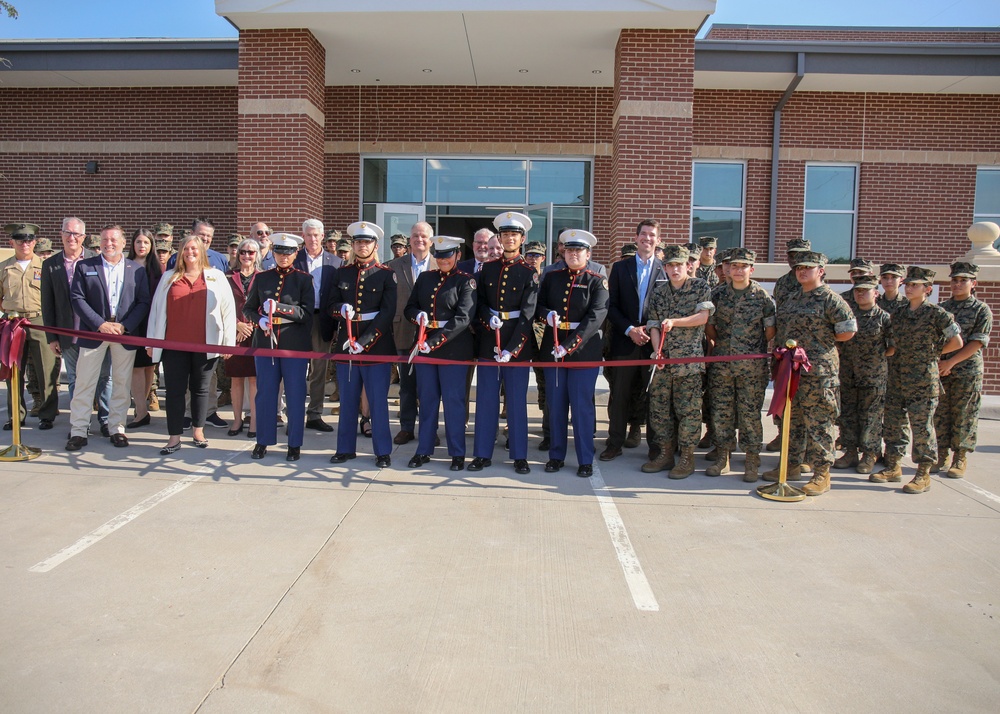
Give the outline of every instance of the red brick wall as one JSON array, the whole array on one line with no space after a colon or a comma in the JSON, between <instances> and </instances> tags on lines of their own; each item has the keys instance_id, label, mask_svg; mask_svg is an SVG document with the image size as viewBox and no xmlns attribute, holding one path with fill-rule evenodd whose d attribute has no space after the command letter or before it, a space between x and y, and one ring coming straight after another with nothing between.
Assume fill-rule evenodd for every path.
<instances>
[{"instance_id":1,"label":"red brick wall","mask_svg":"<svg viewBox=\"0 0 1000 714\"><path fill-rule=\"evenodd\" d=\"M923 30L919 28L906 28L902 30L849 28L840 30L828 28L811 28L801 27L775 28L744 26L713 26L705 38L712 40L783 41L866 42L902 42L915 43L919 42L938 43L993 43L1000 42L1000 31L986 29L969 31Z\"/></svg>"}]
</instances>

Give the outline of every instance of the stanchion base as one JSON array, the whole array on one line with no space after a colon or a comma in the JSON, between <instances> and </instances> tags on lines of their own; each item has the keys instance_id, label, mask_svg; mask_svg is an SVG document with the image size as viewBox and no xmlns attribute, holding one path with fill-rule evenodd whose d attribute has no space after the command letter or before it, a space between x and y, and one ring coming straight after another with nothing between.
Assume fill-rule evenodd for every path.
<instances>
[{"instance_id":1,"label":"stanchion base","mask_svg":"<svg viewBox=\"0 0 1000 714\"><path fill-rule=\"evenodd\" d=\"M37 458L43 453L41 449L20 444L16 444L0 449L0 462L8 462L23 461Z\"/></svg>"},{"instance_id":2,"label":"stanchion base","mask_svg":"<svg viewBox=\"0 0 1000 714\"><path fill-rule=\"evenodd\" d=\"M764 498L771 500L787 502L794 502L803 500L808 497L803 491L787 483L776 482L760 486L757 489L758 494Z\"/></svg>"}]
</instances>

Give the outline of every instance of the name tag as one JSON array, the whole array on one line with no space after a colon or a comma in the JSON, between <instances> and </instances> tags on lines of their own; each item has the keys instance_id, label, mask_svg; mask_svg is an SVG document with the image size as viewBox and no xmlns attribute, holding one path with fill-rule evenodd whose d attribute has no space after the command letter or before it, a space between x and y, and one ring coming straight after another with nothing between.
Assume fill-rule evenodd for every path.
<instances>
[{"instance_id":1,"label":"name tag","mask_svg":"<svg viewBox=\"0 0 1000 714\"><path fill-rule=\"evenodd\" d=\"M84 272L85 276L96 276L99 274L95 271L91 272L87 271Z\"/></svg>"}]
</instances>

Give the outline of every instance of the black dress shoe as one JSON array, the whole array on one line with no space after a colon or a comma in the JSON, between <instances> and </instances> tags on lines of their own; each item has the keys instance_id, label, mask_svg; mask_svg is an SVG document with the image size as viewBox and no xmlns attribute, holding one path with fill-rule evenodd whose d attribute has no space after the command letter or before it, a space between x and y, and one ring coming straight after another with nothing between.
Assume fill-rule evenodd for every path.
<instances>
[{"instance_id":1,"label":"black dress shoe","mask_svg":"<svg viewBox=\"0 0 1000 714\"><path fill-rule=\"evenodd\" d=\"M330 462L336 464L344 463L348 460L357 458L356 452L337 452L330 458Z\"/></svg>"},{"instance_id":2,"label":"black dress shoe","mask_svg":"<svg viewBox=\"0 0 1000 714\"><path fill-rule=\"evenodd\" d=\"M422 454L416 454L408 461L408 467L413 468L417 468L429 462L431 456Z\"/></svg>"},{"instance_id":3,"label":"black dress shoe","mask_svg":"<svg viewBox=\"0 0 1000 714\"><path fill-rule=\"evenodd\" d=\"M100 429L101 435L106 438L108 438L111 436L110 431L108 424L102 423Z\"/></svg>"},{"instance_id":4,"label":"black dress shoe","mask_svg":"<svg viewBox=\"0 0 1000 714\"><path fill-rule=\"evenodd\" d=\"M390 455L376 456L376 466L379 468L387 468L391 467L391 459Z\"/></svg>"},{"instance_id":5,"label":"black dress shoe","mask_svg":"<svg viewBox=\"0 0 1000 714\"><path fill-rule=\"evenodd\" d=\"M289 446L287 450L286 461L298 461L300 458L300 447L293 447Z\"/></svg>"},{"instance_id":6,"label":"black dress shoe","mask_svg":"<svg viewBox=\"0 0 1000 714\"><path fill-rule=\"evenodd\" d=\"M207 448L210 443L206 440L201 440L193 439L193 443L195 447L200 448Z\"/></svg>"},{"instance_id":7,"label":"black dress shoe","mask_svg":"<svg viewBox=\"0 0 1000 714\"><path fill-rule=\"evenodd\" d=\"M88 445L88 439L85 437L75 436L71 436L68 441L65 447L66 451L78 451L84 446Z\"/></svg>"},{"instance_id":8,"label":"black dress shoe","mask_svg":"<svg viewBox=\"0 0 1000 714\"><path fill-rule=\"evenodd\" d=\"M48 430L53 428L53 421L48 419L40 419L38 426L39 430Z\"/></svg>"},{"instance_id":9,"label":"black dress shoe","mask_svg":"<svg viewBox=\"0 0 1000 714\"><path fill-rule=\"evenodd\" d=\"M515 472L519 474L525 474L530 473L531 469L527 461L523 459L519 459L514 461Z\"/></svg>"},{"instance_id":10,"label":"black dress shoe","mask_svg":"<svg viewBox=\"0 0 1000 714\"><path fill-rule=\"evenodd\" d=\"M622 455L622 448L609 446L599 455L600 461L610 461Z\"/></svg>"},{"instance_id":11,"label":"black dress shoe","mask_svg":"<svg viewBox=\"0 0 1000 714\"><path fill-rule=\"evenodd\" d=\"M159 453L164 456L170 455L178 451L181 447L181 443L179 442L173 445L168 445L162 448Z\"/></svg>"},{"instance_id":12,"label":"black dress shoe","mask_svg":"<svg viewBox=\"0 0 1000 714\"><path fill-rule=\"evenodd\" d=\"M149 425L151 422L151 416L147 412L147 415L141 419L130 422L126 424L126 429L133 429Z\"/></svg>"},{"instance_id":13,"label":"black dress shoe","mask_svg":"<svg viewBox=\"0 0 1000 714\"><path fill-rule=\"evenodd\" d=\"M450 471L460 471L465 469L465 461L464 457L453 457L452 462L450 466Z\"/></svg>"},{"instance_id":14,"label":"black dress shoe","mask_svg":"<svg viewBox=\"0 0 1000 714\"><path fill-rule=\"evenodd\" d=\"M257 460L262 459L266 455L267 451L267 445L256 444L251 455L251 458Z\"/></svg>"},{"instance_id":15,"label":"black dress shoe","mask_svg":"<svg viewBox=\"0 0 1000 714\"><path fill-rule=\"evenodd\" d=\"M242 422L238 428L232 429L227 430L227 436L236 436L243 432L244 425Z\"/></svg>"},{"instance_id":16,"label":"black dress shoe","mask_svg":"<svg viewBox=\"0 0 1000 714\"><path fill-rule=\"evenodd\" d=\"M577 476L584 477L589 477L593 475L593 467L590 463L586 465L580 465L577 470Z\"/></svg>"},{"instance_id":17,"label":"black dress shoe","mask_svg":"<svg viewBox=\"0 0 1000 714\"><path fill-rule=\"evenodd\" d=\"M121 448L129 446L128 438L122 433L114 433L110 438L111 442L113 446Z\"/></svg>"},{"instance_id":18,"label":"black dress shoe","mask_svg":"<svg viewBox=\"0 0 1000 714\"><path fill-rule=\"evenodd\" d=\"M480 457L475 457L470 464L468 468L469 471L476 472L480 471L483 469L492 465L492 460Z\"/></svg>"},{"instance_id":19,"label":"black dress shoe","mask_svg":"<svg viewBox=\"0 0 1000 714\"><path fill-rule=\"evenodd\" d=\"M549 437L545 437L539 442L538 447L539 450L545 451L549 450L550 446L551 446Z\"/></svg>"},{"instance_id":20,"label":"black dress shoe","mask_svg":"<svg viewBox=\"0 0 1000 714\"><path fill-rule=\"evenodd\" d=\"M247 434L248 439L255 439L257 432L255 431L248 431Z\"/></svg>"},{"instance_id":21,"label":"black dress shoe","mask_svg":"<svg viewBox=\"0 0 1000 714\"><path fill-rule=\"evenodd\" d=\"M334 430L332 426L328 424L319 418L306 420L305 428L324 432L331 432Z\"/></svg>"},{"instance_id":22,"label":"black dress shoe","mask_svg":"<svg viewBox=\"0 0 1000 714\"><path fill-rule=\"evenodd\" d=\"M565 462L563 460L551 459L546 462L544 469L545 472L552 473L558 472L564 465Z\"/></svg>"}]
</instances>

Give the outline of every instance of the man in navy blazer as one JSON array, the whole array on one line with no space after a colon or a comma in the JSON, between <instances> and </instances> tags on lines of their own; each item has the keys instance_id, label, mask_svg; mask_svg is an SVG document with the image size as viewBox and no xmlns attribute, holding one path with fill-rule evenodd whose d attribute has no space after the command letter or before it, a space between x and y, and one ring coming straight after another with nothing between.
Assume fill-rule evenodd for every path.
<instances>
[{"instance_id":1,"label":"man in navy blazer","mask_svg":"<svg viewBox=\"0 0 1000 714\"><path fill-rule=\"evenodd\" d=\"M609 306L610 360L649 359L654 350L644 323L650 299L657 281L667 280L662 262L654 256L658 240L658 221L647 219L640 222L636 230L636 255L619 261L613 265L609 279ZM641 424L628 424L633 400L645 400L645 391L650 372L650 367L613 367L610 375L609 422L609 434L605 449L599 457L602 461L609 461L621 455L623 446L636 447L641 440Z\"/></svg>"},{"instance_id":2,"label":"man in navy blazer","mask_svg":"<svg viewBox=\"0 0 1000 714\"><path fill-rule=\"evenodd\" d=\"M148 314L151 300L147 272L139 264L124 257L125 238L123 229L117 225L109 225L101 230L100 256L82 260L77 264L70 292L72 307L79 320L81 330L110 335L136 334ZM108 423L112 444L117 447L128 446L125 424L130 401L131 379L136 347L90 339L80 338L77 342L80 352L77 364L76 389L70 405L71 432L66 447L67 451L76 451L86 446L96 386L106 351L110 352L112 364L112 387Z\"/></svg>"},{"instance_id":3,"label":"man in navy blazer","mask_svg":"<svg viewBox=\"0 0 1000 714\"><path fill-rule=\"evenodd\" d=\"M489 241L496 236L490 229L484 227L475 232L472 244L472 248L474 257L457 263L456 269L471 275L475 275L481 268L484 263L489 261Z\"/></svg>"},{"instance_id":4,"label":"man in navy blazer","mask_svg":"<svg viewBox=\"0 0 1000 714\"><path fill-rule=\"evenodd\" d=\"M344 264L340 257L323 250L324 224L316 219L308 219L303 222L302 231L303 244L293 263L293 267L312 276L315 302L312 325L312 350L318 352L329 352L336 327L336 320L321 309L326 303L334 284L336 270ZM326 432L333 432L333 427L322 420L328 364L328 359L310 360L307 377L308 389L308 399L305 428Z\"/></svg>"}]
</instances>

